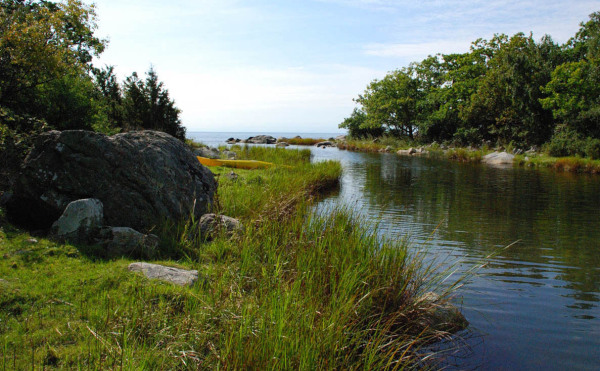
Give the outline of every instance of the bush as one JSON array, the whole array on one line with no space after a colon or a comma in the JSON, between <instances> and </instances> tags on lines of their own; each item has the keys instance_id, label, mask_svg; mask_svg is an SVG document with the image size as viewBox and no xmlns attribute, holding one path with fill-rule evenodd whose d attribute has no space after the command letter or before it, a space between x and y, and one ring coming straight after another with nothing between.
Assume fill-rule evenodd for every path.
<instances>
[{"instance_id":1,"label":"bush","mask_svg":"<svg viewBox=\"0 0 600 371\"><path fill-rule=\"evenodd\" d=\"M600 139L588 138L586 142L585 150L586 156L592 159L600 159Z\"/></svg>"},{"instance_id":2,"label":"bush","mask_svg":"<svg viewBox=\"0 0 600 371\"><path fill-rule=\"evenodd\" d=\"M483 139L477 128L459 128L456 132L453 137L454 141L459 145L463 145L464 146L473 144L477 144L481 143Z\"/></svg>"},{"instance_id":3,"label":"bush","mask_svg":"<svg viewBox=\"0 0 600 371\"><path fill-rule=\"evenodd\" d=\"M579 133L572 129L564 125L558 125L550 141L545 146L545 151L550 155L556 157L562 157L580 155L585 155L585 141Z\"/></svg>"}]
</instances>

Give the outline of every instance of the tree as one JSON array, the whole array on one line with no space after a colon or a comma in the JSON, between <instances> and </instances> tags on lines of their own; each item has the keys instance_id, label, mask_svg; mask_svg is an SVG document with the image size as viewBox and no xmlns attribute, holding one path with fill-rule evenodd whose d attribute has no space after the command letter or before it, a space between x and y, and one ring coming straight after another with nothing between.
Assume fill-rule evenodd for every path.
<instances>
[{"instance_id":1,"label":"tree","mask_svg":"<svg viewBox=\"0 0 600 371\"><path fill-rule=\"evenodd\" d=\"M124 123L124 119L123 96L121 87L115 74L113 66L107 66L100 69L94 69L95 85L99 96L103 103L103 108L105 112L106 122L106 128L110 130L111 128L114 130L123 127Z\"/></svg>"},{"instance_id":2,"label":"tree","mask_svg":"<svg viewBox=\"0 0 600 371\"><path fill-rule=\"evenodd\" d=\"M365 122L367 117L365 112L358 108L355 108L352 113L350 117L345 118L343 122L339 124L339 128L343 128L348 129L350 136L354 138L377 137L382 135L384 131L382 127L375 127L373 128L365 127Z\"/></svg>"},{"instance_id":3,"label":"tree","mask_svg":"<svg viewBox=\"0 0 600 371\"><path fill-rule=\"evenodd\" d=\"M363 129L371 129L382 128L392 135L399 136L406 136L412 139L417 131L416 121L417 117L417 103L420 94L417 80L412 77L409 68L388 73L382 80L375 80L371 82L363 94L358 97L355 101L361 105L366 115L366 119L362 126Z\"/></svg>"},{"instance_id":4,"label":"tree","mask_svg":"<svg viewBox=\"0 0 600 371\"><path fill-rule=\"evenodd\" d=\"M600 139L600 11L590 15L590 20L582 25L576 36L569 41L566 48L566 53L572 61L560 65L551 73L551 79L545 86L543 90L548 96L540 101L543 107L552 111L554 118L569 129L586 136Z\"/></svg>"},{"instance_id":5,"label":"tree","mask_svg":"<svg viewBox=\"0 0 600 371\"><path fill-rule=\"evenodd\" d=\"M96 16L93 6L86 6L79 0L67 0L63 3L55 3L48 1L16 0L3 0L0 9L0 105L20 114L30 114L40 97L38 87L73 75L89 72L93 55L99 55L103 50L106 42L94 36L93 32L96 28ZM32 112L36 114L43 114L43 112Z\"/></svg>"},{"instance_id":6,"label":"tree","mask_svg":"<svg viewBox=\"0 0 600 371\"><path fill-rule=\"evenodd\" d=\"M185 140L185 127L183 127L179 118L180 110L175 106L175 102L170 99L168 91L164 87L163 83L159 81L156 73L152 67L146 74L146 81L141 81L135 71L131 76L126 79L124 86L124 96L123 100L124 108L124 126L128 129L134 129L139 128L163 131L182 140Z\"/></svg>"},{"instance_id":7,"label":"tree","mask_svg":"<svg viewBox=\"0 0 600 371\"><path fill-rule=\"evenodd\" d=\"M514 142L520 145L542 144L550 138L554 126L551 113L542 107L539 100L545 97L540 88L548 83L552 71L561 59L560 49L547 35L537 44L531 35L527 37L519 32L508 40L504 36L502 42L496 44L495 51L489 60L487 73L480 81L476 92L471 98L470 104L462 111L462 117L467 123L468 127L479 127L484 138L505 143Z\"/></svg>"}]
</instances>

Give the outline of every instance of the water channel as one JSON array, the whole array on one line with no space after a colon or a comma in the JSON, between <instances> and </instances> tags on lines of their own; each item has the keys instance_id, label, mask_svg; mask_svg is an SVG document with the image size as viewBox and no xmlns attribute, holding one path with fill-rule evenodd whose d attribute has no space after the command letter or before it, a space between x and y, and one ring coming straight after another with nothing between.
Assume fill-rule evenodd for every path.
<instances>
[{"instance_id":1,"label":"water channel","mask_svg":"<svg viewBox=\"0 0 600 371\"><path fill-rule=\"evenodd\" d=\"M485 265L456 292L455 304L459 305L470 323L469 330L461 334L465 351L448 360L447 367L457 369L551 370L585 370L600 369L600 176L590 176L520 168L498 168L418 157L403 157L392 154L368 154L311 147L314 161L339 160L344 168L339 191L323 200L317 207L323 209L335 205L350 207L367 222L379 222L382 233L392 238L410 237L413 248L425 251L431 256L458 267L456 276L485 261ZM204 134L196 137L211 145L223 144L226 134L208 136Z\"/></svg>"},{"instance_id":2,"label":"water channel","mask_svg":"<svg viewBox=\"0 0 600 371\"><path fill-rule=\"evenodd\" d=\"M330 149L313 149L315 160L335 159L341 161L344 171L339 192L322 201L321 207L339 204L351 207L367 221L378 221L383 232L394 239L409 236L412 246L459 267L456 277L482 262L487 262L457 293L457 301L472 326L463 336L469 350L448 361L450 368L467 369L513 369L533 370L600 369L600 177L569 174L519 168L498 168L417 157L403 157L392 154L364 154Z\"/></svg>"}]
</instances>

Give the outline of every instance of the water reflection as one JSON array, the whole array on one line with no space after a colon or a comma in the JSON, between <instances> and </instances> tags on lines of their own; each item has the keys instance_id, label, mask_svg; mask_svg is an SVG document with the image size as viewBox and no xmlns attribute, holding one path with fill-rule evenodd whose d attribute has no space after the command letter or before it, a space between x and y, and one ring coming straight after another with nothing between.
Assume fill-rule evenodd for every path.
<instances>
[{"instance_id":1,"label":"water reflection","mask_svg":"<svg viewBox=\"0 0 600 371\"><path fill-rule=\"evenodd\" d=\"M367 219L379 221L385 234L401 237L408 234L415 245L430 251L436 255L457 257L463 269L468 269L493 252L497 252L461 292L464 311L476 331L484 335L484 341L474 349L480 355L475 366L468 360L461 361L457 368L473 367L523 369L597 369L600 365L600 228L600 177L565 174L527 169L495 168L424 158L351 153L332 149L314 149L315 160L334 158L342 161L344 172L340 192L322 202L319 207L326 207L338 203L349 205ZM516 241L515 245L502 251L502 248Z\"/></svg>"}]
</instances>

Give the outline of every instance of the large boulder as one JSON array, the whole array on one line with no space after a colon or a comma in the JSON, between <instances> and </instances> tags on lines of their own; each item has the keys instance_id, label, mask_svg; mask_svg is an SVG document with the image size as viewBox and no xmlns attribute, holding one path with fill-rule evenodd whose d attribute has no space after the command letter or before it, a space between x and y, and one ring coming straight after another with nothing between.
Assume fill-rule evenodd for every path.
<instances>
[{"instance_id":1,"label":"large boulder","mask_svg":"<svg viewBox=\"0 0 600 371\"><path fill-rule=\"evenodd\" d=\"M198 218L206 212L215 192L217 185L211 172L200 164L192 152L180 141L165 133L153 131L132 132L110 136L93 132L76 130L78 131L52 131L40 135L21 167L21 171L15 183L14 194L7 205L8 216L16 223L34 228L48 228L62 213L71 201L86 198L95 198L100 200L104 206L105 225L114 225L130 227L145 232L169 219L176 221L186 218L192 213Z\"/></svg>"},{"instance_id":2,"label":"large boulder","mask_svg":"<svg viewBox=\"0 0 600 371\"><path fill-rule=\"evenodd\" d=\"M482 162L489 165L512 165L515 156L506 152L494 152L487 155L482 158Z\"/></svg>"},{"instance_id":3,"label":"large boulder","mask_svg":"<svg viewBox=\"0 0 600 371\"><path fill-rule=\"evenodd\" d=\"M253 137L249 137L245 142L247 143L260 144L272 144L276 143L277 139L274 137L267 135L258 135Z\"/></svg>"}]
</instances>

